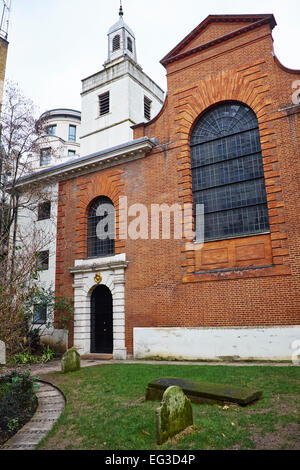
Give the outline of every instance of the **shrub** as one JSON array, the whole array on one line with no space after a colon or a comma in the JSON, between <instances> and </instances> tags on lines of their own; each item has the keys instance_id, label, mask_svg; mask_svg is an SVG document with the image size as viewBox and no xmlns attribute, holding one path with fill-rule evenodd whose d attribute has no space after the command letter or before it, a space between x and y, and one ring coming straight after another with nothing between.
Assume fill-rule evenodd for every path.
<instances>
[{"instance_id":1,"label":"shrub","mask_svg":"<svg viewBox=\"0 0 300 470\"><path fill-rule=\"evenodd\" d=\"M56 357L56 353L51 349L49 345L48 344L45 348L45 345L42 353L40 359L42 363L45 363L55 358Z\"/></svg>"},{"instance_id":2,"label":"shrub","mask_svg":"<svg viewBox=\"0 0 300 470\"><path fill-rule=\"evenodd\" d=\"M28 351L24 351L24 352L16 354L13 358L15 363L18 364L26 364L37 363L39 362L39 358L34 356Z\"/></svg>"},{"instance_id":3,"label":"shrub","mask_svg":"<svg viewBox=\"0 0 300 470\"><path fill-rule=\"evenodd\" d=\"M35 383L36 377L31 377L29 369L28 371L22 372L14 371L8 375L0 378L0 442L6 439L14 432L28 421L36 409L37 401L35 394L35 390L40 387Z\"/></svg>"},{"instance_id":4,"label":"shrub","mask_svg":"<svg viewBox=\"0 0 300 470\"><path fill-rule=\"evenodd\" d=\"M32 355L30 351L26 350L20 353L14 355L13 359L16 364L24 364L41 363L45 363L51 360L56 356L55 352L51 349L49 345L43 346L42 353L38 356L36 356Z\"/></svg>"}]
</instances>

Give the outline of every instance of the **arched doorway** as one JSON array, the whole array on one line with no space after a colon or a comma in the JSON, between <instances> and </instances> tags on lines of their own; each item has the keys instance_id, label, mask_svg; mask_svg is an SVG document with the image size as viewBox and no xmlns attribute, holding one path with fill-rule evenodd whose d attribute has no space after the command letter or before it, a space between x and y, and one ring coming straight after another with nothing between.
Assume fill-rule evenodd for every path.
<instances>
[{"instance_id":1,"label":"arched doorway","mask_svg":"<svg viewBox=\"0 0 300 470\"><path fill-rule=\"evenodd\" d=\"M93 290L91 297L91 353L103 353L112 354L113 350L113 323L112 294L108 287L100 285Z\"/></svg>"}]
</instances>

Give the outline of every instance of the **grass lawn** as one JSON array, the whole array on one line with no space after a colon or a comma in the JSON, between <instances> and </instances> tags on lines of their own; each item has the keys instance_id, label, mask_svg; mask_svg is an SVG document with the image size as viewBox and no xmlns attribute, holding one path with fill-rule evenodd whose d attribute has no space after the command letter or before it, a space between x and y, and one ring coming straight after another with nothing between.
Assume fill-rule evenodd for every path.
<instances>
[{"instance_id":1,"label":"grass lawn","mask_svg":"<svg viewBox=\"0 0 300 470\"><path fill-rule=\"evenodd\" d=\"M300 367L251 366L247 367L232 366L187 365L110 364L106 365L84 368L79 371L66 374L56 373L45 375L40 375L41 379L49 380L63 391L67 400L66 408L50 433L39 445L38 449L133 450L180 449L184 450L205 449L209 450L234 449L300 449L300 424L299 420L300 390ZM228 384L262 390L263 398L254 404L244 408L233 405L228 408L217 405L193 405L194 421L194 428L169 441L160 447L156 446L155 425L155 409L159 406L159 402L145 402L144 398L147 382L162 376L171 376L194 380Z\"/></svg>"}]
</instances>

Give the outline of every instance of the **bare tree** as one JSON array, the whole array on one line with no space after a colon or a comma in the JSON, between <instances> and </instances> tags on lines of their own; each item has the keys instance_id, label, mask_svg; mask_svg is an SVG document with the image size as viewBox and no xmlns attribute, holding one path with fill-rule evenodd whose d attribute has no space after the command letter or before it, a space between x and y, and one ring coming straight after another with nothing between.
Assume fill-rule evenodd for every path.
<instances>
[{"instance_id":1,"label":"bare tree","mask_svg":"<svg viewBox=\"0 0 300 470\"><path fill-rule=\"evenodd\" d=\"M37 254L47 247L53 239L55 231L39 229L31 220L36 220L36 215L39 204L44 201L53 201L53 193L41 184L23 184L24 178L34 171L33 159L40 153L41 137L44 146L46 137L45 123L34 117L34 105L20 93L17 85L8 82L5 90L4 99L0 121L1 127L0 166L0 338L8 343L9 350L13 352L17 351L19 342L26 326L23 313L24 302L37 287L38 275ZM19 224L18 217L21 213L28 222L25 226Z\"/></svg>"},{"instance_id":2,"label":"bare tree","mask_svg":"<svg viewBox=\"0 0 300 470\"><path fill-rule=\"evenodd\" d=\"M30 207L32 195L28 194L20 203L20 194L16 187L18 179L33 171L32 170L31 155L36 149L36 143L42 130L41 125L34 117L34 109L32 103L24 98L15 84L7 83L5 91L2 112L0 121L1 127L0 170L0 244L2 257L7 251L7 244L10 232L16 219L16 215L21 204L24 206Z\"/></svg>"}]
</instances>

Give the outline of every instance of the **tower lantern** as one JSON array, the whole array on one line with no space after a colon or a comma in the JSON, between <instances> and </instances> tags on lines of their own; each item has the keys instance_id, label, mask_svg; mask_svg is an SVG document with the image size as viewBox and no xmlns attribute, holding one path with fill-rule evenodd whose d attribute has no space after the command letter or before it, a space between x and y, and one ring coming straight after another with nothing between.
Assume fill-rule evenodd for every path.
<instances>
[{"instance_id":1,"label":"tower lantern","mask_svg":"<svg viewBox=\"0 0 300 470\"><path fill-rule=\"evenodd\" d=\"M124 15L122 4L120 1L119 20L109 29L108 34L108 58L104 65L110 64L111 62L124 57L127 56L136 62L137 62L136 47L136 42L134 33L124 21L123 17Z\"/></svg>"}]
</instances>

